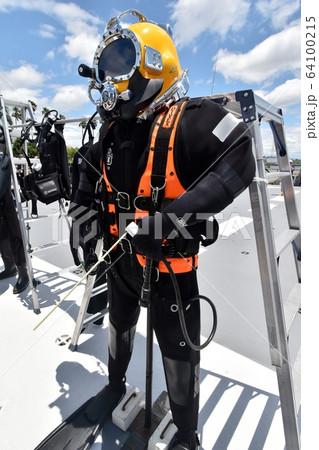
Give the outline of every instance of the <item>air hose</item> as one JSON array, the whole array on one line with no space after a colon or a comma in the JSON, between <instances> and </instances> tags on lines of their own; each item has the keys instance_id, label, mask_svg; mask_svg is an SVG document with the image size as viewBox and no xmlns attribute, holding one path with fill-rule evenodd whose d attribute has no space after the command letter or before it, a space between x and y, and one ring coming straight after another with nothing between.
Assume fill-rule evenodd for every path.
<instances>
[{"instance_id":1,"label":"air hose","mask_svg":"<svg viewBox=\"0 0 319 450\"><path fill-rule=\"evenodd\" d=\"M164 257L161 261L163 262L166 267L171 278L175 294L179 318L182 331L185 340L189 347L196 351L200 351L209 345L215 334L217 326L217 311L212 301L207 297L199 294L188 300L189 304L197 300L203 300L207 302L212 309L213 319L213 325L208 338L203 344L199 345L194 344L191 340L188 333L184 314L182 301L176 276L170 265ZM146 306L150 296L150 291L152 260L147 258L146 270L145 270L140 302L141 306ZM138 227L136 223L132 222L125 228L129 235L134 236L137 232Z\"/></svg>"},{"instance_id":2,"label":"air hose","mask_svg":"<svg viewBox=\"0 0 319 450\"><path fill-rule=\"evenodd\" d=\"M207 297L199 294L195 296L188 300L189 304L197 300L203 300L207 302L212 309L213 319L213 325L210 333L208 338L203 344L199 345L195 345L191 340L188 333L185 319L182 301L178 284L176 276L170 265L164 257L162 261L165 265L170 275L172 281L176 299L177 305L177 309L179 317L181 327L184 338L189 347L196 351L200 351L209 345L213 338L215 334L217 326L217 312L215 307L212 301Z\"/></svg>"}]
</instances>

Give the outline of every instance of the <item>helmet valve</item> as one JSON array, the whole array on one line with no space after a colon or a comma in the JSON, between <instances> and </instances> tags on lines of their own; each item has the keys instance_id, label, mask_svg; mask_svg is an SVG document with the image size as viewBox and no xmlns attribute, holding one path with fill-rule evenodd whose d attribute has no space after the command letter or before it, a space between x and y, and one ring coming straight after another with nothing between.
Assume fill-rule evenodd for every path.
<instances>
[{"instance_id":1,"label":"helmet valve","mask_svg":"<svg viewBox=\"0 0 319 450\"><path fill-rule=\"evenodd\" d=\"M118 96L117 90L116 89L114 85L108 81L104 84L104 87L101 94L101 100L100 102L105 110L108 111L112 110L115 106L117 102Z\"/></svg>"}]
</instances>

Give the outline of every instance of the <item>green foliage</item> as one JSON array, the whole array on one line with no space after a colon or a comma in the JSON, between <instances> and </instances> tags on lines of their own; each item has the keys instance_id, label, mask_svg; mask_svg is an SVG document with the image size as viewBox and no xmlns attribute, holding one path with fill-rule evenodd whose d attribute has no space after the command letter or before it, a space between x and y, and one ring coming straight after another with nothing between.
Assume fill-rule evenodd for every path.
<instances>
[{"instance_id":1,"label":"green foliage","mask_svg":"<svg viewBox=\"0 0 319 450\"><path fill-rule=\"evenodd\" d=\"M77 147L72 147L68 146L67 148L67 152L68 162L70 165L73 161L74 155L75 155L79 148Z\"/></svg>"},{"instance_id":2,"label":"green foliage","mask_svg":"<svg viewBox=\"0 0 319 450\"><path fill-rule=\"evenodd\" d=\"M35 143L29 142L27 143L28 155L30 158L34 158L38 156L37 149Z\"/></svg>"},{"instance_id":3,"label":"green foliage","mask_svg":"<svg viewBox=\"0 0 319 450\"><path fill-rule=\"evenodd\" d=\"M20 142L20 138L17 138L13 143L12 148L14 157L18 157L20 152L21 154L22 152L22 147ZM35 145L35 143L27 142L27 151L28 155L30 158L34 158L38 156L37 153L37 149Z\"/></svg>"},{"instance_id":4,"label":"green foliage","mask_svg":"<svg viewBox=\"0 0 319 450\"><path fill-rule=\"evenodd\" d=\"M42 111L42 115L44 116L50 112L50 109L46 107L43 107Z\"/></svg>"},{"instance_id":5,"label":"green foliage","mask_svg":"<svg viewBox=\"0 0 319 450\"><path fill-rule=\"evenodd\" d=\"M9 125L13 125L13 121L11 116L10 115L8 107L6 105L5 109L6 113L6 118Z\"/></svg>"},{"instance_id":6,"label":"green foliage","mask_svg":"<svg viewBox=\"0 0 319 450\"><path fill-rule=\"evenodd\" d=\"M16 122L21 121L22 116L22 112L21 109L17 107L13 107L13 113L12 111L11 116L15 119L15 123L18 123Z\"/></svg>"},{"instance_id":7,"label":"green foliage","mask_svg":"<svg viewBox=\"0 0 319 450\"><path fill-rule=\"evenodd\" d=\"M33 111L34 112L35 112L37 108L37 104L34 102L30 100L27 101L30 103L30 104Z\"/></svg>"}]
</instances>

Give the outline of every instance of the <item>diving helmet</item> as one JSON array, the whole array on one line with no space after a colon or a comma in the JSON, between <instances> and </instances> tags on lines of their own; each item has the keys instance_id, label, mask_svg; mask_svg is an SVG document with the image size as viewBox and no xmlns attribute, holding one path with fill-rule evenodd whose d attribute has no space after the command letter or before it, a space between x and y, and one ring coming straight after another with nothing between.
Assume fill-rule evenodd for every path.
<instances>
[{"instance_id":1,"label":"diving helmet","mask_svg":"<svg viewBox=\"0 0 319 450\"><path fill-rule=\"evenodd\" d=\"M189 86L187 71L181 69L176 49L172 39L169 26L163 26L146 19L138 10L129 10L109 20L105 29L102 40L96 50L91 68L83 64L79 65L79 75L90 78L88 93L90 100L99 108L103 107L103 114L111 118L120 117L126 119L138 117L145 118L151 113L172 102L177 100L186 94ZM129 15L134 16L135 23L128 25L123 24L123 18Z\"/></svg>"}]
</instances>

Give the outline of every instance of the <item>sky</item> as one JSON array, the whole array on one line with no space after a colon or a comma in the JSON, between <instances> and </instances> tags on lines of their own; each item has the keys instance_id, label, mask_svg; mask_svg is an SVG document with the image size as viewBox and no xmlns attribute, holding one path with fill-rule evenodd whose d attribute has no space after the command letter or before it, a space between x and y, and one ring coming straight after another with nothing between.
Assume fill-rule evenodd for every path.
<instances>
[{"instance_id":1,"label":"sky","mask_svg":"<svg viewBox=\"0 0 319 450\"><path fill-rule=\"evenodd\" d=\"M301 45L300 40L301 12L299 0L173 0L117 0L112 2L107 0L74 1L40 0L0 0L0 36L1 48L0 71L0 92L4 98L24 102L31 100L38 105L37 120L41 120L42 107L55 109L67 118L79 118L93 114L96 109L87 96L88 80L78 75L78 66L82 63L92 65L94 53L102 37L105 26L111 17L128 9L136 9L154 22L170 24L182 68L187 69L190 82L189 97L196 97L230 93L250 88L259 96L282 109L285 123L285 134L290 159L299 158L301 145L300 108L301 103L300 58ZM77 122L64 126L67 145L81 147L81 130ZM262 127L265 156L275 155L269 125Z\"/></svg>"}]
</instances>

